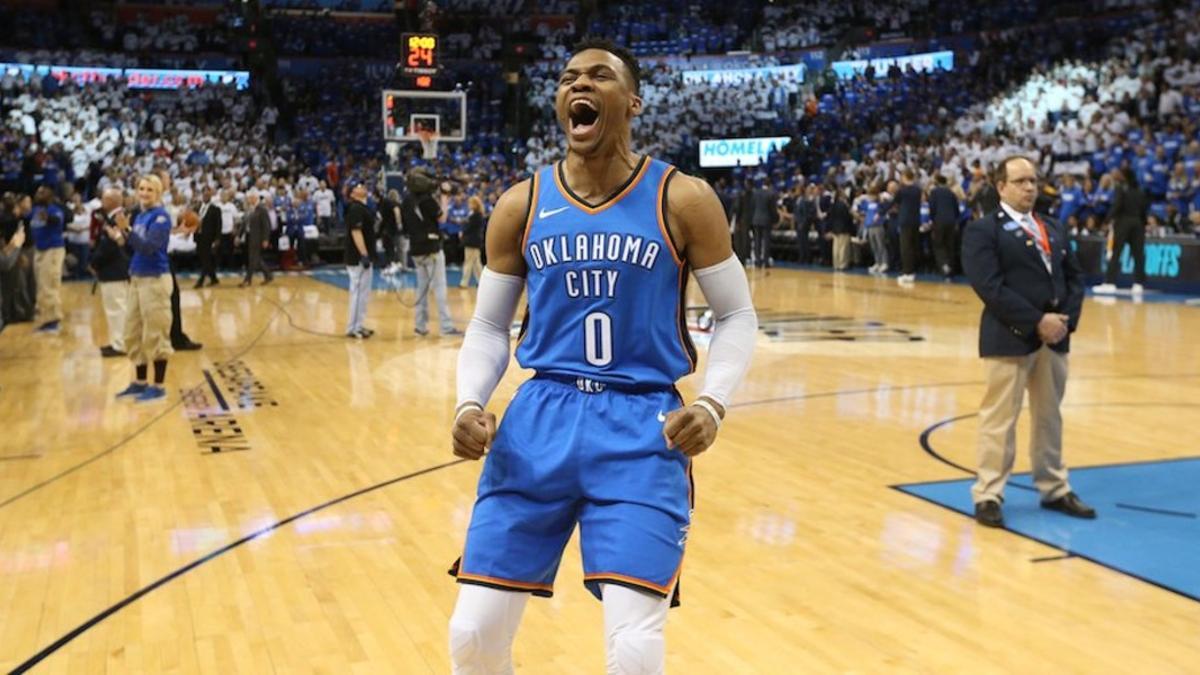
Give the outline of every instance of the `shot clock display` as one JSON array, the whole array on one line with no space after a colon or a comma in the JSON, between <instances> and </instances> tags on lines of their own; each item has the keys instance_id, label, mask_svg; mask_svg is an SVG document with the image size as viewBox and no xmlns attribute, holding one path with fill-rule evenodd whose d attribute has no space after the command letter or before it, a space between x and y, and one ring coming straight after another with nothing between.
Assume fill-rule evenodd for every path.
<instances>
[{"instance_id":1,"label":"shot clock display","mask_svg":"<svg viewBox=\"0 0 1200 675\"><path fill-rule=\"evenodd\" d=\"M402 43L401 64L405 75L412 77L436 75L439 67L439 39L437 35L427 34L405 33L402 37Z\"/></svg>"}]
</instances>

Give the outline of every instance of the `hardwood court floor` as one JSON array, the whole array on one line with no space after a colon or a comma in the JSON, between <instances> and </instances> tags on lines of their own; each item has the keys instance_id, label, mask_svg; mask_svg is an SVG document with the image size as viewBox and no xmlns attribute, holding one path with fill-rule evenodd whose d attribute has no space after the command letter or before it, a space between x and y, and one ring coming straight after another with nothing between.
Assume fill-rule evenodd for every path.
<instances>
[{"instance_id":1,"label":"hardwood court floor","mask_svg":"<svg viewBox=\"0 0 1200 675\"><path fill-rule=\"evenodd\" d=\"M346 292L307 277L284 277L267 287L184 290L185 327L206 348L171 359L169 402L147 407L112 400L130 376L127 362L98 358L105 329L98 299L82 284L65 285L66 320L60 337L33 336L27 325L9 327L0 340L0 668L10 671L50 647L34 672L448 673L445 627L457 588L445 571L459 553L480 465L452 463L448 440L458 339L415 338L410 311L392 294L376 292L369 313L378 335L365 343L307 332L341 333ZM918 434L938 421L976 411L984 372L975 354L978 303L966 286L920 283L906 291L891 281L813 271L777 270L751 275L765 329L752 370L716 446L695 464L698 502L682 585L684 603L668 624L669 670L674 673L822 673L1197 672L1200 662L1200 603L1080 558L1034 563L1062 552L1011 532L979 529L970 518L894 490L891 485L964 477L921 450ZM1088 301L1074 346L1065 413L1067 460L1072 467L1197 455L1196 411L1186 406L1200 402L1200 307ZM514 652L520 673L595 673L603 671L602 609L583 588L575 541L565 556L553 599L531 601ZM954 463L973 465L975 423L967 418L937 432L938 452ZM512 368L496 394L497 413L526 374ZM474 294L453 289L452 311L465 324ZM1028 467L1022 423L1018 470ZM212 557L249 534L262 534Z\"/></svg>"}]
</instances>

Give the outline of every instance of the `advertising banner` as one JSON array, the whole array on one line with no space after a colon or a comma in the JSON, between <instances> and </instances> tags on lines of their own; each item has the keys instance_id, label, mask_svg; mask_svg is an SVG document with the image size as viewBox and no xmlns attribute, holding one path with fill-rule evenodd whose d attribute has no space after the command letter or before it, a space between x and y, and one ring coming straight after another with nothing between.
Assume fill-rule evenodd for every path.
<instances>
[{"instance_id":1,"label":"advertising banner","mask_svg":"<svg viewBox=\"0 0 1200 675\"><path fill-rule=\"evenodd\" d=\"M845 61L833 62L832 67L839 79L848 79L865 72L868 66L874 66L876 79L886 77L888 69L894 64L902 70L906 70L908 66L919 72L937 69L948 70L953 70L954 62L954 51L940 51L897 57L889 57L866 60Z\"/></svg>"},{"instance_id":2,"label":"advertising banner","mask_svg":"<svg viewBox=\"0 0 1200 675\"><path fill-rule=\"evenodd\" d=\"M33 77L52 76L60 82L71 80L79 84L105 82L111 79L123 79L129 88L148 89L174 89L195 88L214 84L233 85L240 90L249 88L250 76L248 71L172 69L119 68L92 66L40 65L16 63L0 63L0 72L9 73L27 80Z\"/></svg>"},{"instance_id":3,"label":"advertising banner","mask_svg":"<svg viewBox=\"0 0 1200 675\"><path fill-rule=\"evenodd\" d=\"M682 80L686 83L737 84L759 79L781 76L803 82L806 67L802 64L791 64L793 65L732 69L696 70L684 71Z\"/></svg>"},{"instance_id":4,"label":"advertising banner","mask_svg":"<svg viewBox=\"0 0 1200 675\"><path fill-rule=\"evenodd\" d=\"M771 152L781 149L791 141L790 137L755 137L753 138L738 138L701 140L699 147L699 164L703 168L746 166L756 166L765 161Z\"/></svg>"},{"instance_id":5,"label":"advertising banner","mask_svg":"<svg viewBox=\"0 0 1200 675\"><path fill-rule=\"evenodd\" d=\"M1145 246L1145 263L1147 286L1169 290L1190 291L1200 287L1200 239L1182 237L1166 238L1147 238ZM1075 243L1077 256L1085 274L1091 282L1097 282L1107 272L1107 243L1105 238L1096 236L1085 236L1077 239ZM1132 283L1134 264L1129 248L1125 246L1119 260L1120 268L1118 279L1123 282Z\"/></svg>"}]
</instances>

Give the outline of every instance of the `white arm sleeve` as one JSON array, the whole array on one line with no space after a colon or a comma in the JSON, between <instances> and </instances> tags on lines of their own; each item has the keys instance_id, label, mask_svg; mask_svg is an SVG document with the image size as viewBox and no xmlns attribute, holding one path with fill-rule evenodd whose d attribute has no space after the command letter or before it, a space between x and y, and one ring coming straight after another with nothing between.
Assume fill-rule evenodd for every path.
<instances>
[{"instance_id":1,"label":"white arm sleeve","mask_svg":"<svg viewBox=\"0 0 1200 675\"><path fill-rule=\"evenodd\" d=\"M471 401L484 407L504 374L510 359L509 342L509 329L525 284L525 278L497 273L485 267L479 281L475 312L466 330L457 365L457 407Z\"/></svg>"},{"instance_id":2,"label":"white arm sleeve","mask_svg":"<svg viewBox=\"0 0 1200 675\"><path fill-rule=\"evenodd\" d=\"M716 319L716 325L709 349L708 360L701 396L709 397L727 408L734 392L743 378L749 366L756 339L758 323L744 268L736 256L732 255L723 262L703 269L695 270L694 275Z\"/></svg>"}]
</instances>

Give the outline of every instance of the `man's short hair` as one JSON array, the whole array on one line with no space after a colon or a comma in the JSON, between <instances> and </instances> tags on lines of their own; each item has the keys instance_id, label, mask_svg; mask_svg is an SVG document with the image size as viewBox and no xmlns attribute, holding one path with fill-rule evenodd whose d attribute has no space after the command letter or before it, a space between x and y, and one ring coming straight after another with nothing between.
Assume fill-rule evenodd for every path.
<instances>
[{"instance_id":1,"label":"man's short hair","mask_svg":"<svg viewBox=\"0 0 1200 675\"><path fill-rule=\"evenodd\" d=\"M910 169L905 169L902 174L902 178L906 181L911 182L915 180L915 173Z\"/></svg>"},{"instance_id":2,"label":"man's short hair","mask_svg":"<svg viewBox=\"0 0 1200 675\"><path fill-rule=\"evenodd\" d=\"M936 184L940 186L944 186L948 184L948 178L943 174L936 174L935 180Z\"/></svg>"},{"instance_id":3,"label":"man's short hair","mask_svg":"<svg viewBox=\"0 0 1200 675\"><path fill-rule=\"evenodd\" d=\"M635 94L639 93L641 73L640 65L636 57L627 49L607 39L592 37L585 37L573 46L569 59L584 51L594 49L606 51L618 57L624 64L633 84L633 90Z\"/></svg>"},{"instance_id":4,"label":"man's short hair","mask_svg":"<svg viewBox=\"0 0 1200 675\"><path fill-rule=\"evenodd\" d=\"M1004 158L999 162L995 171L993 180L996 185L1007 182L1008 176L1008 165L1012 162L1018 160L1024 160L1030 163L1034 167L1036 173L1037 165L1032 159L1025 155L1021 154L1013 154Z\"/></svg>"}]
</instances>

